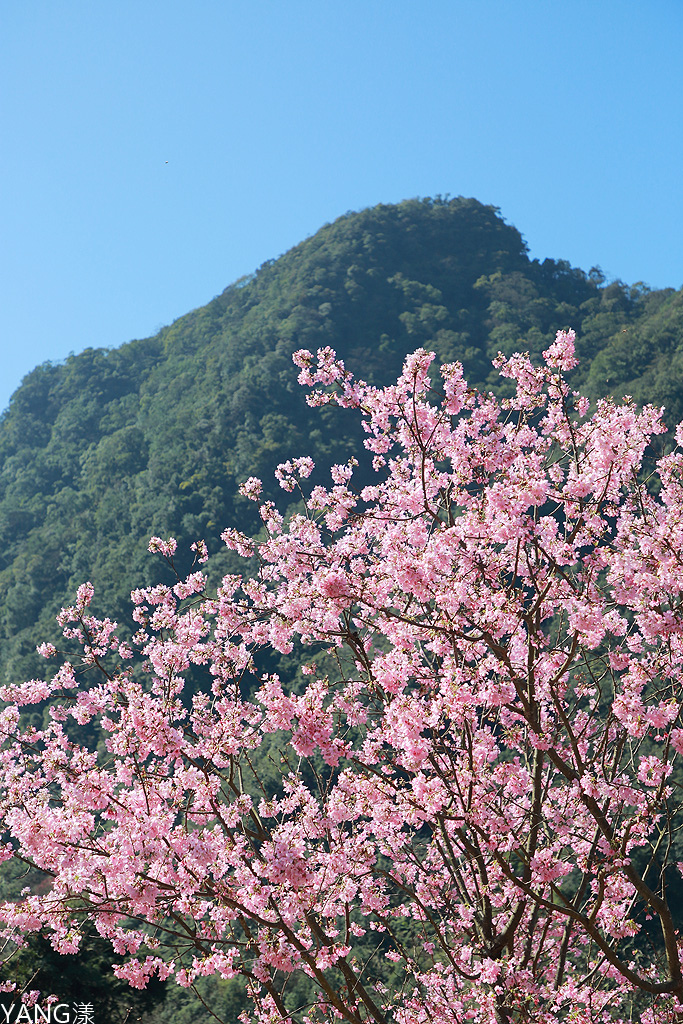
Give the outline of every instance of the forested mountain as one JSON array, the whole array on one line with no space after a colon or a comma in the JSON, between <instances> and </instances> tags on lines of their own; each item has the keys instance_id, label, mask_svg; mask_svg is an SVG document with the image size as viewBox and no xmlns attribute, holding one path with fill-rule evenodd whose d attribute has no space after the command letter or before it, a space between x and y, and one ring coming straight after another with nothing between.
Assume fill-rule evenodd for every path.
<instances>
[{"instance_id":1,"label":"forested mountain","mask_svg":"<svg viewBox=\"0 0 683 1024\"><path fill-rule=\"evenodd\" d=\"M252 507L236 495L237 482L254 473L271 482L273 466L289 456L310 453L321 465L344 457L357 443L339 412L308 410L290 356L296 348L332 345L359 376L385 382L397 373L405 353L421 345L435 350L440 361L460 359L471 382L497 390L501 384L490 363L497 350L528 349L537 355L559 327L574 326L579 337L580 376L595 396L608 390L667 405L673 419L683 416L683 293L605 282L598 270L586 273L560 260L530 261L520 232L475 199L411 200L345 215L281 257L148 339L134 341L113 350L89 349L58 364L43 363L25 378L0 422L0 679L17 678L40 670L33 656L36 639L54 636L54 613L79 582L91 577L106 606L127 613L129 589L147 575L146 539L152 533L177 535L181 551L200 536L215 550L220 529L237 519L248 527Z\"/></svg>"},{"instance_id":2,"label":"forested mountain","mask_svg":"<svg viewBox=\"0 0 683 1024\"><path fill-rule=\"evenodd\" d=\"M0 421L0 680L9 681L41 674L46 666L35 655L35 643L58 636L53 616L81 582L91 578L96 590L95 608L129 621L129 590L151 579L157 568L145 551L150 534L174 535L187 561L192 540L207 540L216 576L233 565L218 536L227 524L255 530L254 507L236 493L239 481L259 475L282 508L287 497L272 478L276 464L290 457L311 454L320 467L346 460L362 442L341 409L309 410L290 355L297 349L332 346L358 376L384 384L396 376L406 353L420 346L436 351L439 361L462 360L469 383L501 393L505 386L490 365L495 353L528 350L537 357L560 328L574 327L581 364L575 378L594 399L607 392L667 406L669 422L683 418L683 292L606 282L598 269L587 273L561 260L530 261L521 235L492 208L471 199L436 199L385 205L344 216L149 339L133 341L114 350L90 349L59 364L41 364L25 378Z\"/></svg>"}]
</instances>

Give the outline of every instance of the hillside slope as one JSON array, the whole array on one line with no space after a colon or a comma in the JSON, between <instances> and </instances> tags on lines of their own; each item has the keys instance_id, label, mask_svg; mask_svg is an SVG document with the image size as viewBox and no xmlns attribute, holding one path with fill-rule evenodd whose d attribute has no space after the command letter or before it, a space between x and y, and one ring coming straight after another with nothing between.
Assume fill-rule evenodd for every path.
<instances>
[{"instance_id":1,"label":"hillside slope","mask_svg":"<svg viewBox=\"0 0 683 1024\"><path fill-rule=\"evenodd\" d=\"M221 528L232 522L252 529L253 506L237 496L237 483L251 474L262 476L281 505L285 495L271 483L274 465L292 455L311 454L321 466L346 458L361 442L340 410L309 410L290 353L301 347L333 346L357 375L383 383L395 376L406 353L421 345L435 350L440 361L460 359L471 382L498 390L502 386L489 362L496 352L527 348L538 355L559 327L573 326L579 335L580 377L595 397L608 389L667 404L676 418L683 414L683 293L605 283L598 271L587 274L562 261L530 261L521 235L491 208L471 199L413 200L346 215L156 335L112 350L90 349L61 363L40 365L23 380L0 424L0 680L25 678L43 670L33 654L37 640L55 637L54 614L82 580L91 578L99 594L98 606L127 617L130 588L146 579L151 568L145 545L151 533L176 535L182 552L200 536L219 552ZM227 551L214 562L215 572L229 567Z\"/></svg>"}]
</instances>

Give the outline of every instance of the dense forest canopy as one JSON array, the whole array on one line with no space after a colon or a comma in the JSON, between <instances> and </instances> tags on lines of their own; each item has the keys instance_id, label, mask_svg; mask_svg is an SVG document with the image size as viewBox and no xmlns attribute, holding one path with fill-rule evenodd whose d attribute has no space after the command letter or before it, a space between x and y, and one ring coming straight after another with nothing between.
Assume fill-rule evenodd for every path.
<instances>
[{"instance_id":1,"label":"dense forest canopy","mask_svg":"<svg viewBox=\"0 0 683 1024\"><path fill-rule=\"evenodd\" d=\"M130 589L152 579L147 543L150 534L177 536L181 570L189 565L189 544L202 537L208 542L215 578L232 568L231 553L222 548L218 535L227 524L251 531L259 528L252 505L237 493L240 481L259 475L282 509L284 496L273 477L274 466L289 457L310 454L321 471L358 453L362 441L354 420L338 409L312 410L306 405L290 355L296 350L331 346L358 376L383 385L396 378L407 353L421 346L435 352L439 362L460 360L471 384L502 394L507 386L490 364L495 354L527 350L537 359L560 328L575 328L580 364L574 378L593 399L608 393L666 406L669 423L683 419L683 292L607 281L598 269L583 271L562 260L530 260L522 235L492 208L469 198L436 198L380 206L344 216L154 336L110 350L91 348L58 364L44 363L26 377L0 420L0 681L10 682L44 673L34 645L59 636L53 617L82 581L91 578L103 607L130 623Z\"/></svg>"},{"instance_id":2,"label":"dense forest canopy","mask_svg":"<svg viewBox=\"0 0 683 1024\"><path fill-rule=\"evenodd\" d=\"M491 207L470 199L437 198L384 205L343 216L281 257L148 339L134 341L113 350L89 349L59 364L43 363L25 378L0 421L0 523L4 542L0 554L0 679L10 679L39 671L34 658L35 637L54 633L54 614L74 587L87 576L124 615L131 586L146 575L145 545L150 533L177 535L181 551L197 536L215 541L224 525L237 519L248 528L250 510L236 492L237 483L253 473L272 481L272 467L292 454L311 454L320 466L344 459L357 442L343 416L312 414L305 404L290 357L293 350L331 345L360 376L383 383L396 376L406 353L422 345L435 351L440 361L460 359L472 384L498 389L501 384L490 363L496 353L527 349L536 357L557 329L570 326L577 330L582 382L594 396L610 391L665 405L672 420L683 415L682 292L605 282L599 270L584 272L561 260L530 261L522 236Z\"/></svg>"}]
</instances>

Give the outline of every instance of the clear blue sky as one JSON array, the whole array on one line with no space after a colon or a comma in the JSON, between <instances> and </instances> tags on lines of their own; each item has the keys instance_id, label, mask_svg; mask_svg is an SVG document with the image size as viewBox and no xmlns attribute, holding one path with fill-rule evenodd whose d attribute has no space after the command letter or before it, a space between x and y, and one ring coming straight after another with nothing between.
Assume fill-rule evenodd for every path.
<instances>
[{"instance_id":1,"label":"clear blue sky","mask_svg":"<svg viewBox=\"0 0 683 1024\"><path fill-rule=\"evenodd\" d=\"M585 269L599 264L608 276L658 287L683 285L683 8L681 0L280 0L24 0L0 3L0 409L33 365L91 346L111 346L151 334L348 210L415 196L461 194L494 204L523 233L533 256L564 258Z\"/></svg>"}]
</instances>

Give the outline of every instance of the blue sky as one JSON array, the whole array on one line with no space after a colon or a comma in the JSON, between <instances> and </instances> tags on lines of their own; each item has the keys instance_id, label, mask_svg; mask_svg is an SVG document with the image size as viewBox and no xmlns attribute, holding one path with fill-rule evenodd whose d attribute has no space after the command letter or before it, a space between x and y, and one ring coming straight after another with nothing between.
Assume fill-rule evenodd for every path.
<instances>
[{"instance_id":1,"label":"blue sky","mask_svg":"<svg viewBox=\"0 0 683 1024\"><path fill-rule=\"evenodd\" d=\"M678 0L419 0L115 0L26 0L0 4L0 409L33 365L93 346L114 346L157 330L350 209L417 196L460 194L494 204L522 232L534 257L564 258L587 270L599 264L608 276L659 287L683 285L683 4Z\"/></svg>"}]
</instances>

